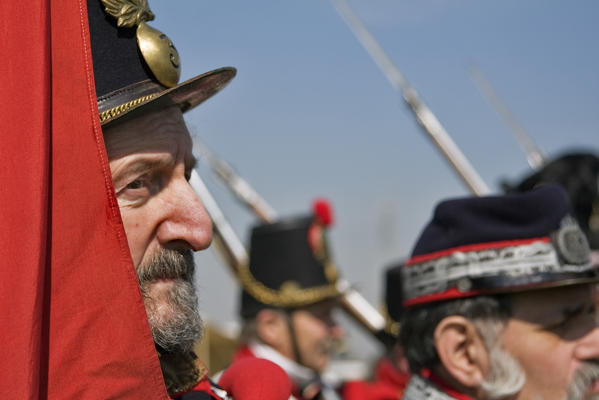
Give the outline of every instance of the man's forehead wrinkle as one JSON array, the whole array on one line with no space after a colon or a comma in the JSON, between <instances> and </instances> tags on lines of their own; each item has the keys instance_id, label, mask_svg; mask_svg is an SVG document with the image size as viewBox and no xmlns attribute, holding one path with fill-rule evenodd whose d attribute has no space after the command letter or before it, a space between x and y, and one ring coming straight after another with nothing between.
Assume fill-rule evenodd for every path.
<instances>
[{"instance_id":1,"label":"man's forehead wrinkle","mask_svg":"<svg viewBox=\"0 0 599 400\"><path fill-rule=\"evenodd\" d=\"M159 152L166 151L173 152L177 151L176 147L183 143L184 147L191 146L191 141L189 134L181 116L177 114L178 110L167 109L159 112L154 112L129 120L117 125L108 127L104 133L105 142L108 154L110 159L118 158L128 154L139 152L150 152L154 151Z\"/></svg>"}]
</instances>

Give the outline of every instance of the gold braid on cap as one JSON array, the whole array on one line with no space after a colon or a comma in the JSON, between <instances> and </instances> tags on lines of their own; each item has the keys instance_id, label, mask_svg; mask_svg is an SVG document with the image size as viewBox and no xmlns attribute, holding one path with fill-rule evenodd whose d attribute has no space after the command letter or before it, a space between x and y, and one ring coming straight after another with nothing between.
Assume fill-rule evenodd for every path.
<instances>
[{"instance_id":1,"label":"gold braid on cap","mask_svg":"<svg viewBox=\"0 0 599 400\"><path fill-rule=\"evenodd\" d=\"M155 16L150 9L147 0L101 0L107 13L117 19L117 27L134 27L143 22L153 20Z\"/></svg>"},{"instance_id":2,"label":"gold braid on cap","mask_svg":"<svg viewBox=\"0 0 599 400\"><path fill-rule=\"evenodd\" d=\"M126 112L135 107L150 100L159 94L151 94L133 100L122 104L102 112L99 114L101 123L103 123L110 119L114 118L122 113Z\"/></svg>"},{"instance_id":3,"label":"gold braid on cap","mask_svg":"<svg viewBox=\"0 0 599 400\"><path fill-rule=\"evenodd\" d=\"M301 288L295 281L286 281L282 283L279 290L273 289L268 287L254 277L246 263L238 269L238 276L244 290L261 303L276 307L286 308L295 307L299 307L308 305L337 296L341 294L332 281L330 285L326 285L308 288Z\"/></svg>"}]
</instances>

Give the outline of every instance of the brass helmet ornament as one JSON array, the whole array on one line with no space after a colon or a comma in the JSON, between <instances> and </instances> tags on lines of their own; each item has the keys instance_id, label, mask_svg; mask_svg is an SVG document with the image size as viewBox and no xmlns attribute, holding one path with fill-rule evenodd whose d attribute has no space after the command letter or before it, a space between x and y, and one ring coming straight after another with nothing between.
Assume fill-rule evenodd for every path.
<instances>
[{"instance_id":1,"label":"brass helmet ornament","mask_svg":"<svg viewBox=\"0 0 599 400\"><path fill-rule=\"evenodd\" d=\"M139 49L145 61L157 80L166 87L173 87L177 85L179 81L181 73L181 68L179 55L177 50L168 36L160 31L146 24L146 21L152 21L155 17L149 7L147 0L101 0L107 13L117 19L117 26L132 28L136 26L136 36Z\"/></svg>"},{"instance_id":2,"label":"brass helmet ornament","mask_svg":"<svg viewBox=\"0 0 599 400\"><path fill-rule=\"evenodd\" d=\"M154 18L154 14L150 11L147 0L87 0L87 8L95 87L99 118L102 126L111 124L133 112L144 109L152 104L160 108L174 103L184 113L196 107L224 88L235 77L236 69L232 67L221 67L201 74L180 83L181 64L178 52L172 42L166 35L145 23Z\"/></svg>"}]
</instances>

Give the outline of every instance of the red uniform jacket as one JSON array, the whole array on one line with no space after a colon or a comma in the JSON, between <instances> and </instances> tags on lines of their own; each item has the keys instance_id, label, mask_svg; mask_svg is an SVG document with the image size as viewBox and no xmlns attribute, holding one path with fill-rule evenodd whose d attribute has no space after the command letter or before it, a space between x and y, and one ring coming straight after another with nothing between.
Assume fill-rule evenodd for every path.
<instances>
[{"instance_id":1,"label":"red uniform jacket","mask_svg":"<svg viewBox=\"0 0 599 400\"><path fill-rule=\"evenodd\" d=\"M401 398L410 378L410 376L398 370L388 358L382 358L377 364L375 373L374 382L358 381L354 381L346 382L342 387L341 392L343 399L348 400L368 399L373 400L396 400Z\"/></svg>"}]
</instances>

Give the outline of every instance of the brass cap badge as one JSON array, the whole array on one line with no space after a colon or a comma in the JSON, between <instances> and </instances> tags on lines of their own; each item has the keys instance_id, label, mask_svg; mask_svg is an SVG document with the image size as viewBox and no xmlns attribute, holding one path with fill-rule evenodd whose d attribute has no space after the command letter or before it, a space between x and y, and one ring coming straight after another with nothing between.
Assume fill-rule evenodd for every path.
<instances>
[{"instance_id":1,"label":"brass cap badge","mask_svg":"<svg viewBox=\"0 0 599 400\"><path fill-rule=\"evenodd\" d=\"M147 0L101 0L106 12L117 20L117 27L133 27L137 26L136 32L137 42L142 55L148 66L158 81L166 87L173 87L177 85L179 81L181 69L179 55L171 40L163 33L158 30L147 25L144 21L150 21L154 19L154 15L149 8Z\"/></svg>"}]
</instances>

